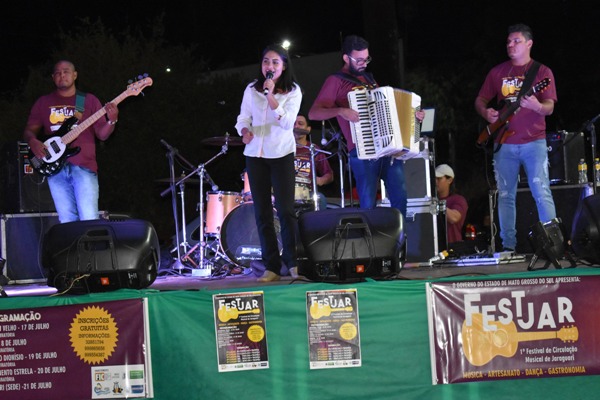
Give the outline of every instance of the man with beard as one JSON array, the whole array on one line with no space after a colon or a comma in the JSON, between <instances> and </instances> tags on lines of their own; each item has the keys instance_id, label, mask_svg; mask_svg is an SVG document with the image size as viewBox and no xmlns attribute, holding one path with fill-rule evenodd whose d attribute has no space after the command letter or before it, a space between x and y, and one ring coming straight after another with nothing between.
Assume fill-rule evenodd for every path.
<instances>
[{"instance_id":1,"label":"man with beard","mask_svg":"<svg viewBox=\"0 0 600 400\"><path fill-rule=\"evenodd\" d=\"M358 158L355 144L352 139L350 122L359 122L359 113L349 107L347 95L355 86L365 86L370 89L378 86L371 73L366 71L367 66L372 60L369 54L369 44L364 38L354 35L350 35L345 38L342 45L342 57L344 64L342 69L327 78L309 112L309 119L319 121L336 118L346 140L349 154L349 161L356 184L360 205L364 209L374 209L377 204L377 196L380 180L383 180L392 207L398 208L405 217L407 202L407 194L402 160L387 156L374 160L362 160ZM419 111L415 115L421 122L424 116L424 111Z\"/></svg>"}]
</instances>

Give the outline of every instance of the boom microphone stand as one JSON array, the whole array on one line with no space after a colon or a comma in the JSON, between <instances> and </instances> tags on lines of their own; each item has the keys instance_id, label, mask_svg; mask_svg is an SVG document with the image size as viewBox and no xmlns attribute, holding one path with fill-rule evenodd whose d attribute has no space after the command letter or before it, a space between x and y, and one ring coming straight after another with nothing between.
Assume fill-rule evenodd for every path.
<instances>
[{"instance_id":1,"label":"boom microphone stand","mask_svg":"<svg viewBox=\"0 0 600 400\"><path fill-rule=\"evenodd\" d=\"M325 143L323 147L327 146L335 140L338 142L338 150L337 150L340 175L340 194L341 208L345 208L344 171L344 161L343 159L346 154L346 149L340 132L333 131L333 135L330 140ZM352 176L350 163L348 158L349 184L352 189ZM351 206L353 206L352 195L352 191L350 192Z\"/></svg>"},{"instance_id":2,"label":"boom microphone stand","mask_svg":"<svg viewBox=\"0 0 600 400\"><path fill-rule=\"evenodd\" d=\"M184 157L180 155L178 150L161 138L161 143L168 149L167 158L169 159L170 179L170 184L169 188L162 192L160 196L164 197L170 191L172 195L172 205L174 217L176 234L177 252L177 259L174 264L174 268L180 272L185 268L181 262L181 246L185 246L183 250L187 252L187 241L186 228L184 194L185 181L187 177L183 178L176 183L175 182L174 160L176 156L185 163L192 168L194 168L192 164L187 161ZM177 193L175 188L179 185L182 205L183 242L180 241L179 232L179 221L176 196Z\"/></svg>"}]
</instances>

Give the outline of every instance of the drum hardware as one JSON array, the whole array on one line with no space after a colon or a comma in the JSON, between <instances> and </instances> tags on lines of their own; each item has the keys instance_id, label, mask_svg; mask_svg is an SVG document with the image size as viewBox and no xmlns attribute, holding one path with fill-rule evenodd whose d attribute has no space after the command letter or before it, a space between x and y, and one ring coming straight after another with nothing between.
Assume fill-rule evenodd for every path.
<instances>
[{"instance_id":1,"label":"drum hardware","mask_svg":"<svg viewBox=\"0 0 600 400\"><path fill-rule=\"evenodd\" d=\"M242 137L232 137L227 134L225 136L221 136L208 138L204 139L200 142L205 145L222 146L239 146L243 145Z\"/></svg>"},{"instance_id":2,"label":"drum hardware","mask_svg":"<svg viewBox=\"0 0 600 400\"><path fill-rule=\"evenodd\" d=\"M211 260L207 259L204 254L206 245L204 230L204 182L211 184L213 191L218 190L218 187L214 182L206 170L205 167L216 159L227 152L230 141L228 132L222 139L223 145L220 152L204 163L199 164L197 168L183 157L179 153L177 149L171 146L165 141L161 139L161 143L170 150L167 155L169 160L170 168L170 187L161 193L163 197L170 192L172 193L172 201L176 232L177 250L177 258L172 267L180 272L185 268L184 259L195 267L192 271L192 276L210 276L212 268ZM184 183L194 175L198 176L200 198L199 207L199 242L193 249L189 249L189 244L187 243L184 196ZM193 171L187 175L182 177L176 182L174 172L174 160L175 156L185 162ZM180 189L182 213L181 211L183 242L181 242L179 236L179 222L175 189L178 185ZM198 254L197 262L192 258L192 254ZM185 254L182 258L181 251L182 247Z\"/></svg>"},{"instance_id":3,"label":"drum hardware","mask_svg":"<svg viewBox=\"0 0 600 400\"><path fill-rule=\"evenodd\" d=\"M310 153L310 159L312 179L312 201L314 206L314 210L317 211L319 210L319 206L317 190L317 181L315 163L315 154L320 153L331 155L332 153L321 149L317 149L313 142L309 146L299 145L296 146L308 149ZM302 191L300 188L300 193L298 193L299 186L296 186L296 195L302 195Z\"/></svg>"}]
</instances>

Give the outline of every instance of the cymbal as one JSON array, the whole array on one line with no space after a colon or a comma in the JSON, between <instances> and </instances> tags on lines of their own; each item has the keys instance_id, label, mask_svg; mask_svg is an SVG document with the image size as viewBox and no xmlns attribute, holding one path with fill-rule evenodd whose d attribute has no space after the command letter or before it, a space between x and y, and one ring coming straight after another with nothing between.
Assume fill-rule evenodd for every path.
<instances>
[{"instance_id":1,"label":"cymbal","mask_svg":"<svg viewBox=\"0 0 600 400\"><path fill-rule=\"evenodd\" d=\"M226 143L230 146L239 146L243 145L242 139L241 137L227 136L219 136L217 137L213 137L207 138L202 140L201 143L207 145L222 146L226 144Z\"/></svg>"},{"instance_id":2,"label":"cymbal","mask_svg":"<svg viewBox=\"0 0 600 400\"><path fill-rule=\"evenodd\" d=\"M183 182L185 184L198 184L200 183L199 179L191 178L190 178ZM155 182L160 183L170 183L172 182L171 178L162 178L160 179L156 179ZM178 178L175 183L177 183L178 182L180 178Z\"/></svg>"}]
</instances>

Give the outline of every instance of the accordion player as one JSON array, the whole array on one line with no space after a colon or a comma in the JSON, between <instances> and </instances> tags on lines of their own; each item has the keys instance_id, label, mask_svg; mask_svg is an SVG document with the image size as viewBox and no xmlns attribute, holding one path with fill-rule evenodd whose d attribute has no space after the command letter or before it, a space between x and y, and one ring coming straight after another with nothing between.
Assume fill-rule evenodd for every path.
<instances>
[{"instance_id":1,"label":"accordion player","mask_svg":"<svg viewBox=\"0 0 600 400\"><path fill-rule=\"evenodd\" d=\"M359 87L348 93L347 97L351 108L359 113L359 121L350 123L352 137L357 149L357 158L365 160L389 156L404 160L418 156L420 151L419 145L420 137L420 124L414 113L420 110L421 97L414 93L400 89L385 86L383 87L371 88Z\"/></svg>"}]
</instances>

